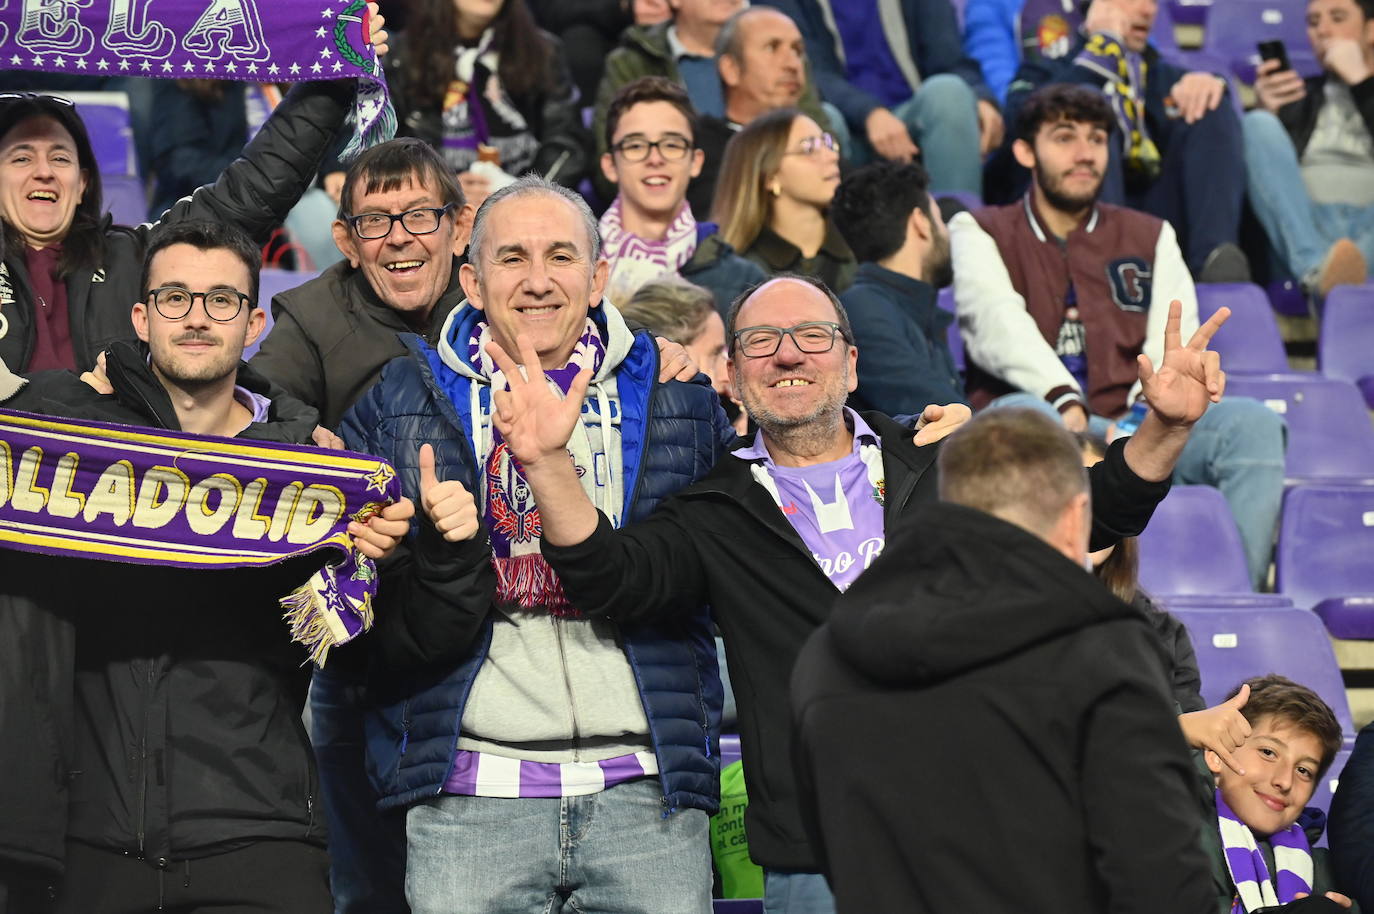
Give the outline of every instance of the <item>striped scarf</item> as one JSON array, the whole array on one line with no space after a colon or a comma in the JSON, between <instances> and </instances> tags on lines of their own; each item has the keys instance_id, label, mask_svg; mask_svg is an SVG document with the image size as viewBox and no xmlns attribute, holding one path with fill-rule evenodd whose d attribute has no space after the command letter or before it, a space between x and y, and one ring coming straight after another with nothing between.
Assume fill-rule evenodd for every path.
<instances>
[{"instance_id":1,"label":"striped scarf","mask_svg":"<svg viewBox=\"0 0 1374 914\"><path fill-rule=\"evenodd\" d=\"M618 307L623 307L639 287L661 276L674 274L693 257L697 246L697 223L685 199L662 240L655 241L643 238L626 230L623 225L622 198L618 195L599 222L605 256L610 264L610 276L605 295Z\"/></svg>"},{"instance_id":2,"label":"striped scarf","mask_svg":"<svg viewBox=\"0 0 1374 914\"><path fill-rule=\"evenodd\" d=\"M1157 178L1161 168L1161 155L1146 127L1144 98L1148 65L1140 54L1127 51L1118 39L1103 33L1094 33L1076 59L1075 64L1086 68L1109 80L1102 89L1111 105L1119 127L1126 140L1125 163L1128 175L1148 183Z\"/></svg>"},{"instance_id":3,"label":"striped scarf","mask_svg":"<svg viewBox=\"0 0 1374 914\"><path fill-rule=\"evenodd\" d=\"M1291 901L1297 893L1310 893L1313 876L1313 863L1309 844L1303 828L1296 823L1268 838L1273 851L1277 874L1272 879L1251 829L1239 819L1226 803L1219 788L1215 794L1218 823L1227 869L1236 888L1236 895L1231 910L1233 914L1244 914Z\"/></svg>"}]
</instances>

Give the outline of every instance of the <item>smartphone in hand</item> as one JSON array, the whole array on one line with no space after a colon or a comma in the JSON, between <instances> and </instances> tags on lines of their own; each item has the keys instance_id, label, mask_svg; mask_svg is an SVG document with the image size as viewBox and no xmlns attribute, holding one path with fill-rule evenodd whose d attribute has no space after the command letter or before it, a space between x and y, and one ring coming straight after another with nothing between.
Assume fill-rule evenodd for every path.
<instances>
[{"instance_id":1,"label":"smartphone in hand","mask_svg":"<svg viewBox=\"0 0 1374 914\"><path fill-rule=\"evenodd\" d=\"M1259 54L1262 60L1279 60L1279 67L1273 72L1279 72L1292 69L1283 40L1268 40L1259 42L1257 46Z\"/></svg>"}]
</instances>

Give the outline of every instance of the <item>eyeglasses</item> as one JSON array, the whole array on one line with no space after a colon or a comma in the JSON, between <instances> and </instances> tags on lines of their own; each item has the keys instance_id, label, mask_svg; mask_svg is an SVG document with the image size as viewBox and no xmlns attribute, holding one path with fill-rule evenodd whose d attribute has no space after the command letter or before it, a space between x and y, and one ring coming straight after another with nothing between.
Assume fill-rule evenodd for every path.
<instances>
[{"instance_id":1,"label":"eyeglasses","mask_svg":"<svg viewBox=\"0 0 1374 914\"><path fill-rule=\"evenodd\" d=\"M652 142L642 138L632 138L624 140L612 147L625 161L633 163L644 161L650 156L650 151L656 149L665 160L677 161L686 157L693 147L692 142L684 137L678 136L668 136Z\"/></svg>"},{"instance_id":2,"label":"eyeglasses","mask_svg":"<svg viewBox=\"0 0 1374 914\"><path fill-rule=\"evenodd\" d=\"M833 152L839 152L839 143L833 135L827 132L803 138L800 142L797 149L785 151L783 155L794 155L815 156L823 150Z\"/></svg>"},{"instance_id":3,"label":"eyeglasses","mask_svg":"<svg viewBox=\"0 0 1374 914\"><path fill-rule=\"evenodd\" d=\"M234 289L214 289L207 292L192 292L179 286L165 286L152 289L147 293L157 313L167 320L181 320L189 314L196 298L201 298L207 315L213 320L219 322L229 322L236 318L244 306L250 302L249 296Z\"/></svg>"},{"instance_id":4,"label":"eyeglasses","mask_svg":"<svg viewBox=\"0 0 1374 914\"><path fill-rule=\"evenodd\" d=\"M829 352L833 347L837 333L848 342L850 337L841 330L839 323L819 321L799 324L789 328L782 328L763 325L743 328L735 332L734 339L745 356L752 358L770 357L777 352L784 336L790 337L797 349L804 353L814 354Z\"/></svg>"},{"instance_id":5,"label":"eyeglasses","mask_svg":"<svg viewBox=\"0 0 1374 914\"><path fill-rule=\"evenodd\" d=\"M413 235L430 234L437 230L444 215L456 206L452 202L436 209L432 207L412 209L398 214L378 213L365 213L345 218L359 238L367 240L383 238L390 234L394 224L399 221L404 228Z\"/></svg>"}]
</instances>

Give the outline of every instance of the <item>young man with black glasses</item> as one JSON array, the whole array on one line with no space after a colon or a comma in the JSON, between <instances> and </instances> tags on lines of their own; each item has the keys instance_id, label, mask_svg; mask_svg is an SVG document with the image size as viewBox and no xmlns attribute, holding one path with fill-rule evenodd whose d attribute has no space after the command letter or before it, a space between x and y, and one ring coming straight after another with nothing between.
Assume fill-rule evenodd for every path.
<instances>
[{"instance_id":1,"label":"young man with black glasses","mask_svg":"<svg viewBox=\"0 0 1374 914\"><path fill-rule=\"evenodd\" d=\"M689 181L703 170L704 153L694 144L699 120L684 89L664 77L649 76L627 84L612 100L606 120L606 141L609 151L601 157L602 170L608 179L618 184L619 192L600 221L600 231L611 272L606 294L613 303L624 304L643 283L673 273L712 292L722 317L732 301L746 288L764 279L762 270L734 252L721 238L715 223L697 221L686 199Z\"/></svg>"},{"instance_id":2,"label":"young man with black glasses","mask_svg":"<svg viewBox=\"0 0 1374 914\"><path fill-rule=\"evenodd\" d=\"M52 792L52 774L62 777L56 809L67 809L65 873L54 910L63 912L227 909L326 913L333 910L315 764L300 718L309 679L306 651L291 641L278 599L309 578L322 560L303 555L264 569L204 570L58 558L7 552L0 555L0 606L20 601L45 610L29 644L54 663L76 664L64 698L57 688L39 697L51 707L57 757L33 781L7 781L3 807L11 810L10 787L30 793ZM270 443L311 444L317 412L281 391L241 361L242 349L264 331L265 317L257 306L259 249L244 233L227 223L185 221L163 224L151 234L140 280L145 295L131 307L137 339L115 342L105 353L112 394L100 394L71 372L38 372L0 403L2 408ZM402 502L359 530L377 558L407 530L410 505ZM41 733L10 733L7 715L3 743L46 745Z\"/></svg>"}]
</instances>

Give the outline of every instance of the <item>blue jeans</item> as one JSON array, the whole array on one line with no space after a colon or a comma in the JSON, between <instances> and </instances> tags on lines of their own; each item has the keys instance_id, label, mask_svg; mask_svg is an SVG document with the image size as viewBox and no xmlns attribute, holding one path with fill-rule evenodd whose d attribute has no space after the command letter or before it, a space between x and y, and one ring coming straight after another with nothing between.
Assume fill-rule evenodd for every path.
<instances>
[{"instance_id":1,"label":"blue jeans","mask_svg":"<svg viewBox=\"0 0 1374 914\"><path fill-rule=\"evenodd\" d=\"M1319 204L1311 201L1304 184L1296 151L1288 134L1277 117L1267 111L1255 110L1245 115L1243 122L1244 151L1247 174L1247 191L1251 205L1281 261L1293 277L1305 281L1315 274L1331 245L1342 237L1355 241L1369 265L1374 266L1374 207L1335 203Z\"/></svg>"},{"instance_id":2,"label":"blue jeans","mask_svg":"<svg viewBox=\"0 0 1374 914\"><path fill-rule=\"evenodd\" d=\"M982 163L976 94L963 79L951 74L940 74L923 81L915 96L893 108L892 113L906 124L913 141L920 147L923 165L930 177L930 191L965 191L982 195ZM859 165L872 161L875 154L860 126L851 137L841 136L842 148L852 164Z\"/></svg>"},{"instance_id":3,"label":"blue jeans","mask_svg":"<svg viewBox=\"0 0 1374 914\"><path fill-rule=\"evenodd\" d=\"M707 816L702 810L684 809L665 816L659 779L653 776L625 783L598 793L578 797L512 799L443 795L413 806L407 813L408 863L406 877L406 894L415 914L549 914L562 911L596 914L711 914L712 877Z\"/></svg>"},{"instance_id":4,"label":"blue jeans","mask_svg":"<svg viewBox=\"0 0 1374 914\"><path fill-rule=\"evenodd\" d=\"M835 900L823 874L815 873L765 869L764 914L836 914Z\"/></svg>"},{"instance_id":5,"label":"blue jeans","mask_svg":"<svg viewBox=\"0 0 1374 914\"><path fill-rule=\"evenodd\" d=\"M1258 589L1266 580L1283 493L1286 427L1281 417L1253 398L1226 397L1219 403L1211 405L1194 427L1174 469L1173 479L1176 484L1211 485L1221 490L1237 523L1253 585ZM1059 414L1041 398L1023 391L996 398L987 408L1015 407L1040 409L1057 418ZM1111 420L1095 415L1090 418L1090 432L1103 436Z\"/></svg>"},{"instance_id":6,"label":"blue jeans","mask_svg":"<svg viewBox=\"0 0 1374 914\"><path fill-rule=\"evenodd\" d=\"M405 859L405 820L400 812L378 813L378 798L366 774L363 723L365 701L364 688L335 673L316 668L312 678L309 703L311 737L315 752L328 825L331 885L336 914L409 914L404 895Z\"/></svg>"}]
</instances>

